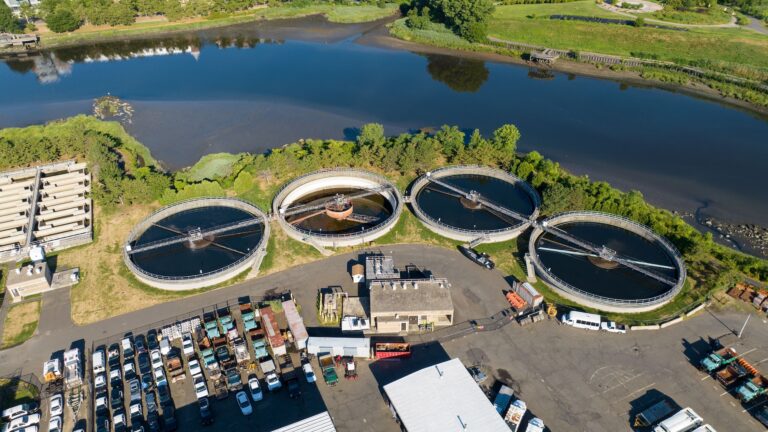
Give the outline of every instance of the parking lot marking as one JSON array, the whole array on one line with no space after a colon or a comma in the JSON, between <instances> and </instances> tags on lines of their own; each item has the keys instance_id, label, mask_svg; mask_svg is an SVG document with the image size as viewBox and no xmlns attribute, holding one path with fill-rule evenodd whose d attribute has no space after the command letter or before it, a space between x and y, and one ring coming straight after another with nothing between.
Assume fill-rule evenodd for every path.
<instances>
[{"instance_id":1,"label":"parking lot marking","mask_svg":"<svg viewBox=\"0 0 768 432\"><path fill-rule=\"evenodd\" d=\"M755 363L754 366L756 366L767 361L768 361L768 357L765 358Z\"/></svg>"},{"instance_id":2,"label":"parking lot marking","mask_svg":"<svg viewBox=\"0 0 768 432\"><path fill-rule=\"evenodd\" d=\"M729 391L726 391L720 394L721 397L725 395L729 394Z\"/></svg>"},{"instance_id":3,"label":"parking lot marking","mask_svg":"<svg viewBox=\"0 0 768 432\"><path fill-rule=\"evenodd\" d=\"M604 394L617 388L621 386L625 386L625 388L626 388L625 384L631 381L644 375L644 373L641 373L634 376L623 381L621 381L620 377L618 380L619 382L620 383L607 389L602 392L602 394Z\"/></svg>"},{"instance_id":4,"label":"parking lot marking","mask_svg":"<svg viewBox=\"0 0 768 432\"><path fill-rule=\"evenodd\" d=\"M623 400L633 396L634 395L638 393L648 389L652 387L657 383L654 382L650 384L649 384L634 391L630 393L624 397L619 400Z\"/></svg>"},{"instance_id":5,"label":"parking lot marking","mask_svg":"<svg viewBox=\"0 0 768 432\"><path fill-rule=\"evenodd\" d=\"M705 375L702 379L701 377L701 381L707 380L705 379L712 377L709 375Z\"/></svg>"}]
</instances>

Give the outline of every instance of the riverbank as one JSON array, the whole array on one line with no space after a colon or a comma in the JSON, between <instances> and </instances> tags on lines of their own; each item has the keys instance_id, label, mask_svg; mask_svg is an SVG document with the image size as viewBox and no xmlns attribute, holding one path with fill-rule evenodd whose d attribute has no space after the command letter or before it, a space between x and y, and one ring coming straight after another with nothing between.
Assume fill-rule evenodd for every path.
<instances>
[{"instance_id":1,"label":"riverbank","mask_svg":"<svg viewBox=\"0 0 768 432\"><path fill-rule=\"evenodd\" d=\"M45 49L124 39L135 39L226 27L244 23L321 15L333 23L352 24L376 21L399 14L398 6L393 3L388 3L382 7L371 5L349 5L317 4L296 7L290 6L269 7L265 5L229 16L209 18L200 17L171 22L163 19L140 22L127 26L85 26L73 32L60 34L49 32L40 33L40 48Z\"/></svg>"}]
</instances>

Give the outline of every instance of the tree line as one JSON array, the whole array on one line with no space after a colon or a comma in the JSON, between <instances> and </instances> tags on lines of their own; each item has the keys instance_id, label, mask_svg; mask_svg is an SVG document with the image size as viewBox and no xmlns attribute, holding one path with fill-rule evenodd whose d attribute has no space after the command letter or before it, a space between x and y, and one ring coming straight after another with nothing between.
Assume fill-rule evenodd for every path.
<instances>
[{"instance_id":1,"label":"tree line","mask_svg":"<svg viewBox=\"0 0 768 432\"><path fill-rule=\"evenodd\" d=\"M486 40L487 32L487 24L495 9L493 0L412 0L410 4L406 4L401 7L401 11L407 16L407 25L412 28L419 29L427 29L431 23L439 23L446 26L459 36L471 42L480 42Z\"/></svg>"}]
</instances>

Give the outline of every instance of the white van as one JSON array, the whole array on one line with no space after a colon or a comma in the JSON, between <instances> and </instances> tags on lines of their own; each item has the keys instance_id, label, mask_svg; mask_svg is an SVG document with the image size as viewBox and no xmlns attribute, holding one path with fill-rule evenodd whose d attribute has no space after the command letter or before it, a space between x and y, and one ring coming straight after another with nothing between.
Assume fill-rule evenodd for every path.
<instances>
[{"instance_id":1,"label":"white van","mask_svg":"<svg viewBox=\"0 0 768 432\"><path fill-rule=\"evenodd\" d=\"M703 419L690 408L687 407L657 425L653 430L655 432L688 432L703 424Z\"/></svg>"},{"instance_id":2,"label":"white van","mask_svg":"<svg viewBox=\"0 0 768 432\"><path fill-rule=\"evenodd\" d=\"M578 328L594 330L600 330L601 321L602 319L600 315L592 314L576 311L571 311L564 314L561 319L561 323Z\"/></svg>"},{"instance_id":3,"label":"white van","mask_svg":"<svg viewBox=\"0 0 768 432\"><path fill-rule=\"evenodd\" d=\"M14 419L37 412L39 409L39 405L36 403L25 403L7 409L3 411L0 415L2 419L8 422Z\"/></svg>"},{"instance_id":4,"label":"white van","mask_svg":"<svg viewBox=\"0 0 768 432\"><path fill-rule=\"evenodd\" d=\"M693 430L692 432L717 432L713 427L708 424L701 426Z\"/></svg>"},{"instance_id":5,"label":"white van","mask_svg":"<svg viewBox=\"0 0 768 432\"><path fill-rule=\"evenodd\" d=\"M103 350L96 350L92 355L92 364L93 372L94 376L105 372L105 354Z\"/></svg>"}]
</instances>

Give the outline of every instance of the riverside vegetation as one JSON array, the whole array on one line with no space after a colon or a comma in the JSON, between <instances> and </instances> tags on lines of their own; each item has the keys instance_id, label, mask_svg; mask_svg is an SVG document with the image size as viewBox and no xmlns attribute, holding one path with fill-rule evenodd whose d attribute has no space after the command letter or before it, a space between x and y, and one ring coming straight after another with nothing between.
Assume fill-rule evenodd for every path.
<instances>
[{"instance_id":1,"label":"riverside vegetation","mask_svg":"<svg viewBox=\"0 0 768 432\"><path fill-rule=\"evenodd\" d=\"M674 243L683 254L689 270L689 282L674 304L664 309L666 313L700 301L715 292L724 290L745 276L768 282L768 262L716 244L710 235L703 235L672 212L649 205L638 191L622 192L605 183L568 173L555 162L534 151L518 155L516 145L521 133L512 125L503 125L488 138L475 131L468 136L456 126L444 126L433 133L423 132L387 137L381 125L369 124L362 127L356 141L305 140L260 154L217 154L204 157L196 165L174 173L163 172L145 147L125 132L118 123L101 121L86 115L44 125L0 130L0 168L4 169L70 157L87 160L93 174L93 196L96 203L96 241L92 245L59 253L59 263L95 267L82 272L89 291L77 286L73 292L73 316L76 308L99 301L93 296L110 296L98 290L113 290L121 283L145 303L130 306L134 309L188 294L171 294L140 285L124 267L120 258L121 244L131 226L159 205L202 196L236 196L268 209L278 188L296 176L321 168L348 166L371 170L386 176L403 189L420 173L448 164L480 164L504 169L531 183L543 197L543 215L549 215L564 211L582 209L601 211L628 217L651 228ZM263 270L267 273L321 257L312 248L278 235L276 230ZM377 244L415 242L452 246L452 242L437 238L421 226L410 213L406 212L393 233L379 240ZM493 251L510 256L498 257L511 263L504 269L511 274L523 275L515 245L508 248L496 245ZM101 319L130 310L105 309L75 320L79 322ZM71 262L76 256L93 258L94 262ZM551 300L560 301L551 291L545 291ZM292 252L287 256L279 252L282 247ZM643 319L653 318L654 314L644 314Z\"/></svg>"}]
</instances>

